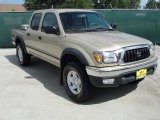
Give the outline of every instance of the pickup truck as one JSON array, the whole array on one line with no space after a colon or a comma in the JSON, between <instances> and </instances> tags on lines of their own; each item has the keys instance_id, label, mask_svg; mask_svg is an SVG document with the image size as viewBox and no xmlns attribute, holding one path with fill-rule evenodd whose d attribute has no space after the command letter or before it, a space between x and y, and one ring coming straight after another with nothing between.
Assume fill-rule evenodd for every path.
<instances>
[{"instance_id":1,"label":"pickup truck","mask_svg":"<svg viewBox=\"0 0 160 120\"><path fill-rule=\"evenodd\" d=\"M155 55L155 47L152 42L143 38L121 32L116 30L116 25L110 24L97 12L91 10L73 9L49 9L45 10L39 10L34 12L31 18L29 25L24 25L22 28L24 29L12 29L12 40L16 47L16 54L20 64L23 66L30 65L32 56L35 56L61 68L61 79L59 80L61 85L64 85L67 93L72 100L78 102L83 102L89 100L94 92L94 87L115 87L126 83L137 84L144 79L147 75L151 75L155 72L157 65L157 61L158 59Z\"/></svg>"}]
</instances>

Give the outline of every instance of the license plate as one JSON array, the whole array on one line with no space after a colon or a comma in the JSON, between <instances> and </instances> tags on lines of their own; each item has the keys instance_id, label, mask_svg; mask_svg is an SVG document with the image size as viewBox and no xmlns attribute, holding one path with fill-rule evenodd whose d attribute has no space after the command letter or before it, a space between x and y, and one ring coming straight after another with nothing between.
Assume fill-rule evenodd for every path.
<instances>
[{"instance_id":1,"label":"license plate","mask_svg":"<svg viewBox=\"0 0 160 120\"><path fill-rule=\"evenodd\" d=\"M136 72L136 79L140 79L145 77L147 74L147 69L142 69Z\"/></svg>"}]
</instances>

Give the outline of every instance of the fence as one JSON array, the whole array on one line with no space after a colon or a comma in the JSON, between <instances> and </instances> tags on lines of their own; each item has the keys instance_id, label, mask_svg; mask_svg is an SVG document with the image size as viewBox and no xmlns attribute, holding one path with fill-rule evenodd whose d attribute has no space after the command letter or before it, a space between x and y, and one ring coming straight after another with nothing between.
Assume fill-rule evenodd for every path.
<instances>
[{"instance_id":1,"label":"fence","mask_svg":"<svg viewBox=\"0 0 160 120\"><path fill-rule=\"evenodd\" d=\"M136 35L150 40L155 43L159 43L160 45L160 11L158 10L96 10L99 12L111 23L116 23L117 27L118 30L124 32ZM22 24L28 24L29 21L32 14L32 12L0 12L0 47L11 47L13 46L11 40L11 30L12 28L20 26Z\"/></svg>"},{"instance_id":2,"label":"fence","mask_svg":"<svg viewBox=\"0 0 160 120\"><path fill-rule=\"evenodd\" d=\"M32 12L0 12L0 47L13 47L11 39L11 29L19 26L22 24L25 24L29 22L30 18L30 17L32 14Z\"/></svg>"},{"instance_id":3,"label":"fence","mask_svg":"<svg viewBox=\"0 0 160 120\"><path fill-rule=\"evenodd\" d=\"M116 28L120 31L128 33L142 37L150 40L155 43L160 43L160 10L98 10L99 12L103 14L104 17L112 23L116 23L118 28Z\"/></svg>"}]
</instances>

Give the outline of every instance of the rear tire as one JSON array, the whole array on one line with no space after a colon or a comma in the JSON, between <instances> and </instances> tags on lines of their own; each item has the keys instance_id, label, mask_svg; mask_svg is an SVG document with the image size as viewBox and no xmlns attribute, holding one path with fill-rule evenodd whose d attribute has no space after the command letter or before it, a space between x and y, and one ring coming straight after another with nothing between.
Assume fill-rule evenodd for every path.
<instances>
[{"instance_id":1,"label":"rear tire","mask_svg":"<svg viewBox=\"0 0 160 120\"><path fill-rule=\"evenodd\" d=\"M17 46L16 52L19 62L20 65L25 66L29 65L31 62L31 55L30 55L26 53L25 52L25 51L21 43L20 42Z\"/></svg>"},{"instance_id":2,"label":"rear tire","mask_svg":"<svg viewBox=\"0 0 160 120\"><path fill-rule=\"evenodd\" d=\"M82 102L84 102L88 100L92 97L93 93L93 88L90 82L89 83L89 79L84 67L81 63L77 62L79 63L73 62L68 63L64 68L63 71L63 80L64 86L66 90L66 91L69 96L73 101L81 103Z\"/></svg>"}]
</instances>

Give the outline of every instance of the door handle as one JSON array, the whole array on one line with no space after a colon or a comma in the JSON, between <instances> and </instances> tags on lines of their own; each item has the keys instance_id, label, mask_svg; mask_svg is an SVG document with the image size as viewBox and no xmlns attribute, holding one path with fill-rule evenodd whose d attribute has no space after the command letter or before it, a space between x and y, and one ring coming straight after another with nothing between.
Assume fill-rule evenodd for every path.
<instances>
[{"instance_id":1,"label":"door handle","mask_svg":"<svg viewBox=\"0 0 160 120\"><path fill-rule=\"evenodd\" d=\"M40 40L43 38L40 36L37 38Z\"/></svg>"},{"instance_id":2,"label":"door handle","mask_svg":"<svg viewBox=\"0 0 160 120\"><path fill-rule=\"evenodd\" d=\"M30 33L27 33L27 36L30 36Z\"/></svg>"}]
</instances>

